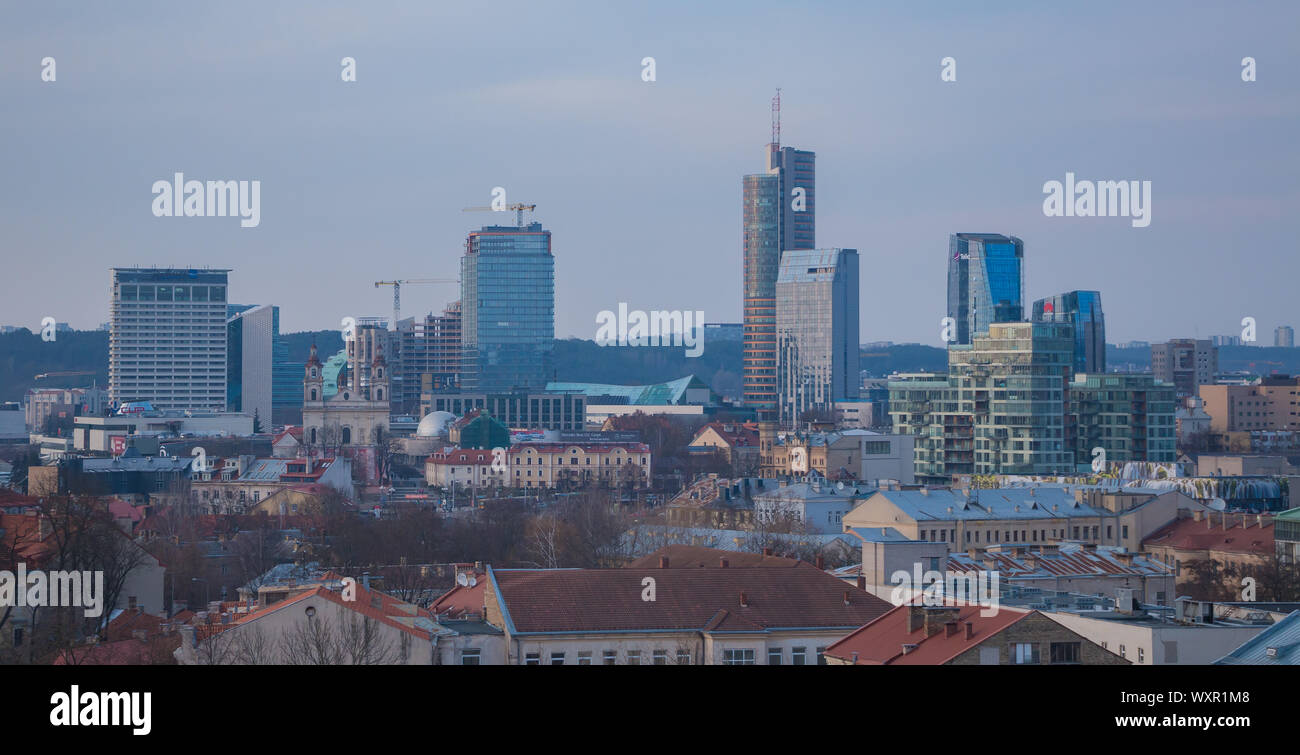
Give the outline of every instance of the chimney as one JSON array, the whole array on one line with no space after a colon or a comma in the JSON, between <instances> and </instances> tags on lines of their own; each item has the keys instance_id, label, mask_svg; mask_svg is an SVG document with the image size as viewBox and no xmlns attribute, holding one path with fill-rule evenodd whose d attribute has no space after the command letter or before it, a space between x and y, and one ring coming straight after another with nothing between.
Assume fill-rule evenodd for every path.
<instances>
[{"instance_id":1,"label":"chimney","mask_svg":"<svg viewBox=\"0 0 1300 755\"><path fill-rule=\"evenodd\" d=\"M665 569L669 568L669 558L666 556L661 556L659 560L659 569Z\"/></svg>"},{"instance_id":2,"label":"chimney","mask_svg":"<svg viewBox=\"0 0 1300 755\"><path fill-rule=\"evenodd\" d=\"M925 610L923 606L919 605L909 605L907 619L907 632L910 634L923 628L925 621Z\"/></svg>"},{"instance_id":3,"label":"chimney","mask_svg":"<svg viewBox=\"0 0 1300 755\"><path fill-rule=\"evenodd\" d=\"M974 634L973 622L968 621L964 623L965 633L965 639L972 639Z\"/></svg>"},{"instance_id":4,"label":"chimney","mask_svg":"<svg viewBox=\"0 0 1300 755\"><path fill-rule=\"evenodd\" d=\"M740 607L748 607L748 602L746 593L744 591L740 591Z\"/></svg>"},{"instance_id":5,"label":"chimney","mask_svg":"<svg viewBox=\"0 0 1300 755\"><path fill-rule=\"evenodd\" d=\"M1199 510L1192 511L1192 517L1194 522L1200 522L1203 517L1203 511Z\"/></svg>"},{"instance_id":6,"label":"chimney","mask_svg":"<svg viewBox=\"0 0 1300 755\"><path fill-rule=\"evenodd\" d=\"M720 568L728 568L729 562L727 558L720 558Z\"/></svg>"},{"instance_id":7,"label":"chimney","mask_svg":"<svg viewBox=\"0 0 1300 755\"><path fill-rule=\"evenodd\" d=\"M859 575L857 579L857 585L858 589L865 591L866 589L866 579L864 575Z\"/></svg>"},{"instance_id":8,"label":"chimney","mask_svg":"<svg viewBox=\"0 0 1300 755\"><path fill-rule=\"evenodd\" d=\"M762 550L762 555L765 557L771 557L773 554L773 549L770 547L764 547Z\"/></svg>"},{"instance_id":9,"label":"chimney","mask_svg":"<svg viewBox=\"0 0 1300 755\"><path fill-rule=\"evenodd\" d=\"M843 602L845 606L850 606L850 600L849 591L843 591Z\"/></svg>"},{"instance_id":10,"label":"chimney","mask_svg":"<svg viewBox=\"0 0 1300 755\"><path fill-rule=\"evenodd\" d=\"M925 636L929 637L941 631L942 627L949 622L955 623L959 614L958 609L953 607L933 607L922 609Z\"/></svg>"},{"instance_id":11,"label":"chimney","mask_svg":"<svg viewBox=\"0 0 1300 755\"><path fill-rule=\"evenodd\" d=\"M944 624L944 637L950 637L954 635L958 632L959 621L949 621Z\"/></svg>"},{"instance_id":12,"label":"chimney","mask_svg":"<svg viewBox=\"0 0 1300 755\"><path fill-rule=\"evenodd\" d=\"M816 556L815 565L818 570L825 570L825 564L823 555L820 554Z\"/></svg>"},{"instance_id":13,"label":"chimney","mask_svg":"<svg viewBox=\"0 0 1300 755\"><path fill-rule=\"evenodd\" d=\"M852 654L852 663L856 665L858 661L859 655L860 654L856 651L855 650Z\"/></svg>"},{"instance_id":14,"label":"chimney","mask_svg":"<svg viewBox=\"0 0 1300 755\"><path fill-rule=\"evenodd\" d=\"M1264 526L1262 514L1257 514L1256 517L1257 526L1261 528Z\"/></svg>"}]
</instances>

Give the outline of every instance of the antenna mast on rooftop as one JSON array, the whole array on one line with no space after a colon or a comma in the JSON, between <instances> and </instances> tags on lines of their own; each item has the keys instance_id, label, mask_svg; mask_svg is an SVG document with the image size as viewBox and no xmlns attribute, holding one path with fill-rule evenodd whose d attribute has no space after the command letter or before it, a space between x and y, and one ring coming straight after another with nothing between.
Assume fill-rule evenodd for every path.
<instances>
[{"instance_id":1,"label":"antenna mast on rooftop","mask_svg":"<svg viewBox=\"0 0 1300 755\"><path fill-rule=\"evenodd\" d=\"M776 88L776 94L771 102L772 125L771 143L780 148L780 88Z\"/></svg>"}]
</instances>

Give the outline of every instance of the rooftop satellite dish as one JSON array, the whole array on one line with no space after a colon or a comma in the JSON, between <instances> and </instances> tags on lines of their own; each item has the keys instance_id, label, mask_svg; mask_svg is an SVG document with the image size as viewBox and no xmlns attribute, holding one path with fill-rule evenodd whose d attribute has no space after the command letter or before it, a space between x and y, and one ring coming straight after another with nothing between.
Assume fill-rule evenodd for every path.
<instances>
[{"instance_id":1,"label":"rooftop satellite dish","mask_svg":"<svg viewBox=\"0 0 1300 755\"><path fill-rule=\"evenodd\" d=\"M843 481L837 483L837 485L838 489L842 490L846 487Z\"/></svg>"},{"instance_id":2,"label":"rooftop satellite dish","mask_svg":"<svg viewBox=\"0 0 1300 755\"><path fill-rule=\"evenodd\" d=\"M468 586L468 579L465 573L462 572L457 574L456 579L457 584L461 586Z\"/></svg>"},{"instance_id":3,"label":"rooftop satellite dish","mask_svg":"<svg viewBox=\"0 0 1300 755\"><path fill-rule=\"evenodd\" d=\"M471 575L469 578L469 586L471 587L476 586L477 582L477 581L476 577Z\"/></svg>"}]
</instances>

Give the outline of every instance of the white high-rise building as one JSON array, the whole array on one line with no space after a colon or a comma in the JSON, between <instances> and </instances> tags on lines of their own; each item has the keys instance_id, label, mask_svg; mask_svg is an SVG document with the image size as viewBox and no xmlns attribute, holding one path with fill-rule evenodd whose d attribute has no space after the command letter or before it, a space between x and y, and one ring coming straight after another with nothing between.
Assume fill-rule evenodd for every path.
<instances>
[{"instance_id":1,"label":"white high-rise building","mask_svg":"<svg viewBox=\"0 0 1300 755\"><path fill-rule=\"evenodd\" d=\"M271 427L275 343L278 336L278 308L270 304L248 307L230 307L236 311L227 323L227 390L226 407L228 411L242 412L258 418L264 431Z\"/></svg>"},{"instance_id":2,"label":"white high-rise building","mask_svg":"<svg viewBox=\"0 0 1300 755\"><path fill-rule=\"evenodd\" d=\"M113 268L110 311L109 370L109 397L112 402L149 401L157 409L185 409L224 410L226 402L227 344L227 297L228 269Z\"/></svg>"}]
</instances>

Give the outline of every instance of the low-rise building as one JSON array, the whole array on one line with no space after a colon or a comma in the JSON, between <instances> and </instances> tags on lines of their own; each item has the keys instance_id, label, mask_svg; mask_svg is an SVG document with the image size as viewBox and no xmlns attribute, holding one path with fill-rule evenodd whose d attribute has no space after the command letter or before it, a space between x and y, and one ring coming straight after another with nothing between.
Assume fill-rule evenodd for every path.
<instances>
[{"instance_id":1,"label":"low-rise building","mask_svg":"<svg viewBox=\"0 0 1300 755\"><path fill-rule=\"evenodd\" d=\"M608 569L488 570L484 614L489 623L503 628L507 665L806 665L821 664L824 649L855 627L872 621L890 608L887 602L851 587L808 564L797 562L785 568L758 567L700 568Z\"/></svg>"},{"instance_id":2,"label":"low-rise building","mask_svg":"<svg viewBox=\"0 0 1300 755\"><path fill-rule=\"evenodd\" d=\"M1266 629L1272 622L1266 617L1238 619L1215 618L1212 604L1182 599L1176 600L1173 609L1145 606L1121 591L1114 609L1058 611L1048 614L1052 619L1132 663L1139 665L1200 665L1212 663Z\"/></svg>"},{"instance_id":3,"label":"low-rise building","mask_svg":"<svg viewBox=\"0 0 1300 755\"><path fill-rule=\"evenodd\" d=\"M928 606L908 603L896 607L830 646L826 652L828 662L835 665L1124 665L1123 659L1039 611L1004 607L992 611L975 605Z\"/></svg>"},{"instance_id":4,"label":"low-rise building","mask_svg":"<svg viewBox=\"0 0 1300 755\"><path fill-rule=\"evenodd\" d=\"M471 487L494 487L506 484L508 478L508 464L504 455L494 466L494 452L491 448L485 449L449 449L432 453L425 461L425 478L428 485L433 487L450 488L454 486Z\"/></svg>"},{"instance_id":5,"label":"low-rise building","mask_svg":"<svg viewBox=\"0 0 1300 755\"><path fill-rule=\"evenodd\" d=\"M649 486L651 471L651 453L649 445L635 442L611 443L518 443L507 450L509 486L527 488L556 488L562 486L582 487L593 483L612 487L631 486L639 488Z\"/></svg>"}]
</instances>

